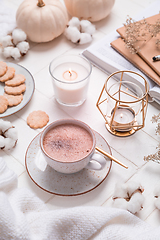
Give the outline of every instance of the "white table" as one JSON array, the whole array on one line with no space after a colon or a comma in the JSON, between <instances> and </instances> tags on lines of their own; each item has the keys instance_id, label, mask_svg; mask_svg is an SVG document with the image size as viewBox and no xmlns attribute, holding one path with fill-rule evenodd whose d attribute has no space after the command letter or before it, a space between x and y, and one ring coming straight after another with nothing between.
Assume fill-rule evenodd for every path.
<instances>
[{"instance_id":1,"label":"white table","mask_svg":"<svg viewBox=\"0 0 160 240\"><path fill-rule=\"evenodd\" d=\"M87 100L82 106L74 109L69 109L61 106L55 101L54 96L51 79L49 72L49 65L52 59L65 53L69 53L78 54L89 45L76 45L67 40L63 34L49 43L38 44L34 43L30 43L30 49L26 56L20 59L18 63L28 69L34 77L35 83L35 90L32 100L22 110L3 119L12 122L18 131L18 142L15 148L9 151L0 150L0 156L4 158L10 168L15 171L18 176L18 186L28 188L47 204L50 209L66 208L76 206L105 206L112 207L112 197L115 186L119 181L139 181L144 188L144 194L145 200L143 208L137 215L143 220L153 225L158 226L160 222L159 212L154 205L154 188L159 185L160 177L160 165L152 162L146 162L142 159L149 154L154 153L159 140L159 136L155 134L155 124L150 123L152 116L159 113L160 106L155 103L149 104L148 109L145 127L131 136L124 138L115 137L106 130L103 118L96 107L96 103L104 83L108 75L94 67L92 72ZM64 118L74 118L83 121L103 136L111 147L112 155L128 166L128 170L113 162L110 173L102 184L88 193L77 196L59 196L48 193L37 186L30 178L27 173L25 166L25 154L29 144L36 135L42 131L42 129L35 130L30 128L26 122L27 117L33 110L44 110L49 116L50 122ZM133 16L153 2L155 0L116 0L115 4L109 16L105 19L95 24L97 30L93 36L93 43L97 41L102 37L118 27L125 22L127 15ZM22 0L6 0L5 3L12 8L17 9ZM1 55L1 60L4 60Z\"/></svg>"}]
</instances>

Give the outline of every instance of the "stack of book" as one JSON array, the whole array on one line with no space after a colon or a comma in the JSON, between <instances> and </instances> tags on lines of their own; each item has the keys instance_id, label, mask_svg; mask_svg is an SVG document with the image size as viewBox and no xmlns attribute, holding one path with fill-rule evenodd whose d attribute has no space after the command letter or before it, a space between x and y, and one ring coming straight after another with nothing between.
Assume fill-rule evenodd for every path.
<instances>
[{"instance_id":1,"label":"stack of book","mask_svg":"<svg viewBox=\"0 0 160 240\"><path fill-rule=\"evenodd\" d=\"M153 61L153 57L156 56L160 55L160 46L156 45L156 38L154 37L149 38L149 40L144 38L146 40L141 39L136 43L138 44L139 42L140 48L137 53L133 53L127 48L125 43L126 39L126 35L125 26L124 27L118 28L117 31L120 35L121 36L117 39L111 42L111 46L121 54L138 68L159 85L160 85L160 61ZM160 25L160 14L157 14L150 17L145 19L145 20L148 24L154 24L159 21L159 27ZM140 20L139 23L144 21L144 20ZM142 34L145 34L144 30ZM147 28L146 31L146 36L147 34ZM160 32L159 34L158 33L160 39Z\"/></svg>"},{"instance_id":2,"label":"stack of book","mask_svg":"<svg viewBox=\"0 0 160 240\"><path fill-rule=\"evenodd\" d=\"M150 38L140 49L137 54L132 54L128 48L126 48L125 39L126 38L125 31L125 26L122 26L112 33L106 36L99 41L89 47L83 51L82 55L91 61L91 62L102 70L110 74L116 71L124 70L128 70L136 72L140 74L145 77L149 84L150 89L149 93L153 100L160 104L160 61L153 61L154 56L160 55L160 45L158 48L155 42L155 38ZM144 17L147 22L153 24L160 20L160 13L159 15L160 8L160 4L159 0L158 0L147 9L143 12L137 21L144 21ZM140 80L135 78L131 80L143 87L144 83L138 81ZM156 37L160 39L160 34Z\"/></svg>"}]
</instances>

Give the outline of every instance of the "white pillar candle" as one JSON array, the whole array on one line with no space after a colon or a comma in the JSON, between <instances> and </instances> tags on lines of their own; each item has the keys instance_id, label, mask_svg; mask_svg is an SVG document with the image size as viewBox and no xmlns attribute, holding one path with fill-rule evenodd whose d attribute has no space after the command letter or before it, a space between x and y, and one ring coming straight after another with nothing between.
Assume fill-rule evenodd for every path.
<instances>
[{"instance_id":1,"label":"white pillar candle","mask_svg":"<svg viewBox=\"0 0 160 240\"><path fill-rule=\"evenodd\" d=\"M66 60L61 63L57 64L56 66L51 69L51 66L50 68L51 74L53 78L53 83L56 100L60 103L65 105L76 106L80 105L84 102L86 98L89 80L90 75L91 71L91 68L88 68L87 64L81 64L81 62L75 61L78 59L74 58L72 60L67 62L67 57ZM82 57L77 57L80 58Z\"/></svg>"}]
</instances>

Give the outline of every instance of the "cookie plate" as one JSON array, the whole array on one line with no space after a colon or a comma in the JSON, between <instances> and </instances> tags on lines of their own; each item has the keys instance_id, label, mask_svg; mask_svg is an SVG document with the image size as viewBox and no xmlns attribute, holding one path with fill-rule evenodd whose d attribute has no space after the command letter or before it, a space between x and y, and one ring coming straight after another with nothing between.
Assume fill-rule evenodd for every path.
<instances>
[{"instance_id":1,"label":"cookie plate","mask_svg":"<svg viewBox=\"0 0 160 240\"><path fill-rule=\"evenodd\" d=\"M23 99L21 103L19 105L11 107L8 108L4 113L0 114L0 118L6 117L11 115L17 112L23 108L28 104L32 97L35 89L35 84L34 79L30 72L27 69L20 65L14 63L8 62L6 62L8 66L16 68L15 69L15 74L23 74L26 78L25 85L26 83L26 90L23 95ZM5 83L0 82L0 95L3 95L4 91L4 89Z\"/></svg>"},{"instance_id":2,"label":"cookie plate","mask_svg":"<svg viewBox=\"0 0 160 240\"><path fill-rule=\"evenodd\" d=\"M26 152L25 160L25 164L27 172L32 181L39 187L45 191L55 195L66 196L74 196L83 194L91 191L99 186L107 177L111 169L112 161L106 157L106 164L103 170L97 171L93 170L85 169L73 174L66 174L60 173L56 171L49 166L46 167L39 153L40 149L39 143L40 135L39 133L32 141L29 146ZM98 146L111 154L111 150L110 147L106 141L99 133L95 132L97 146ZM39 163L37 163L37 158L39 159ZM45 170L39 170L43 169L43 165Z\"/></svg>"}]
</instances>

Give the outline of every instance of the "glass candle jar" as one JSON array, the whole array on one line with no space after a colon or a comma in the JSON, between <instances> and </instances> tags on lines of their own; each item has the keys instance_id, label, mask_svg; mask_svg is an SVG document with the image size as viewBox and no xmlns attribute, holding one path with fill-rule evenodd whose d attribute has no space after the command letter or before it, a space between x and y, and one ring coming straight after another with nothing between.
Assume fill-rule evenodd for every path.
<instances>
[{"instance_id":1,"label":"glass candle jar","mask_svg":"<svg viewBox=\"0 0 160 240\"><path fill-rule=\"evenodd\" d=\"M63 105L68 106L78 106L82 104L86 100L90 76L92 71L92 66L90 62L86 59L78 55L62 55L62 56L55 58L50 64L49 69L52 79L55 96L57 102Z\"/></svg>"}]
</instances>

